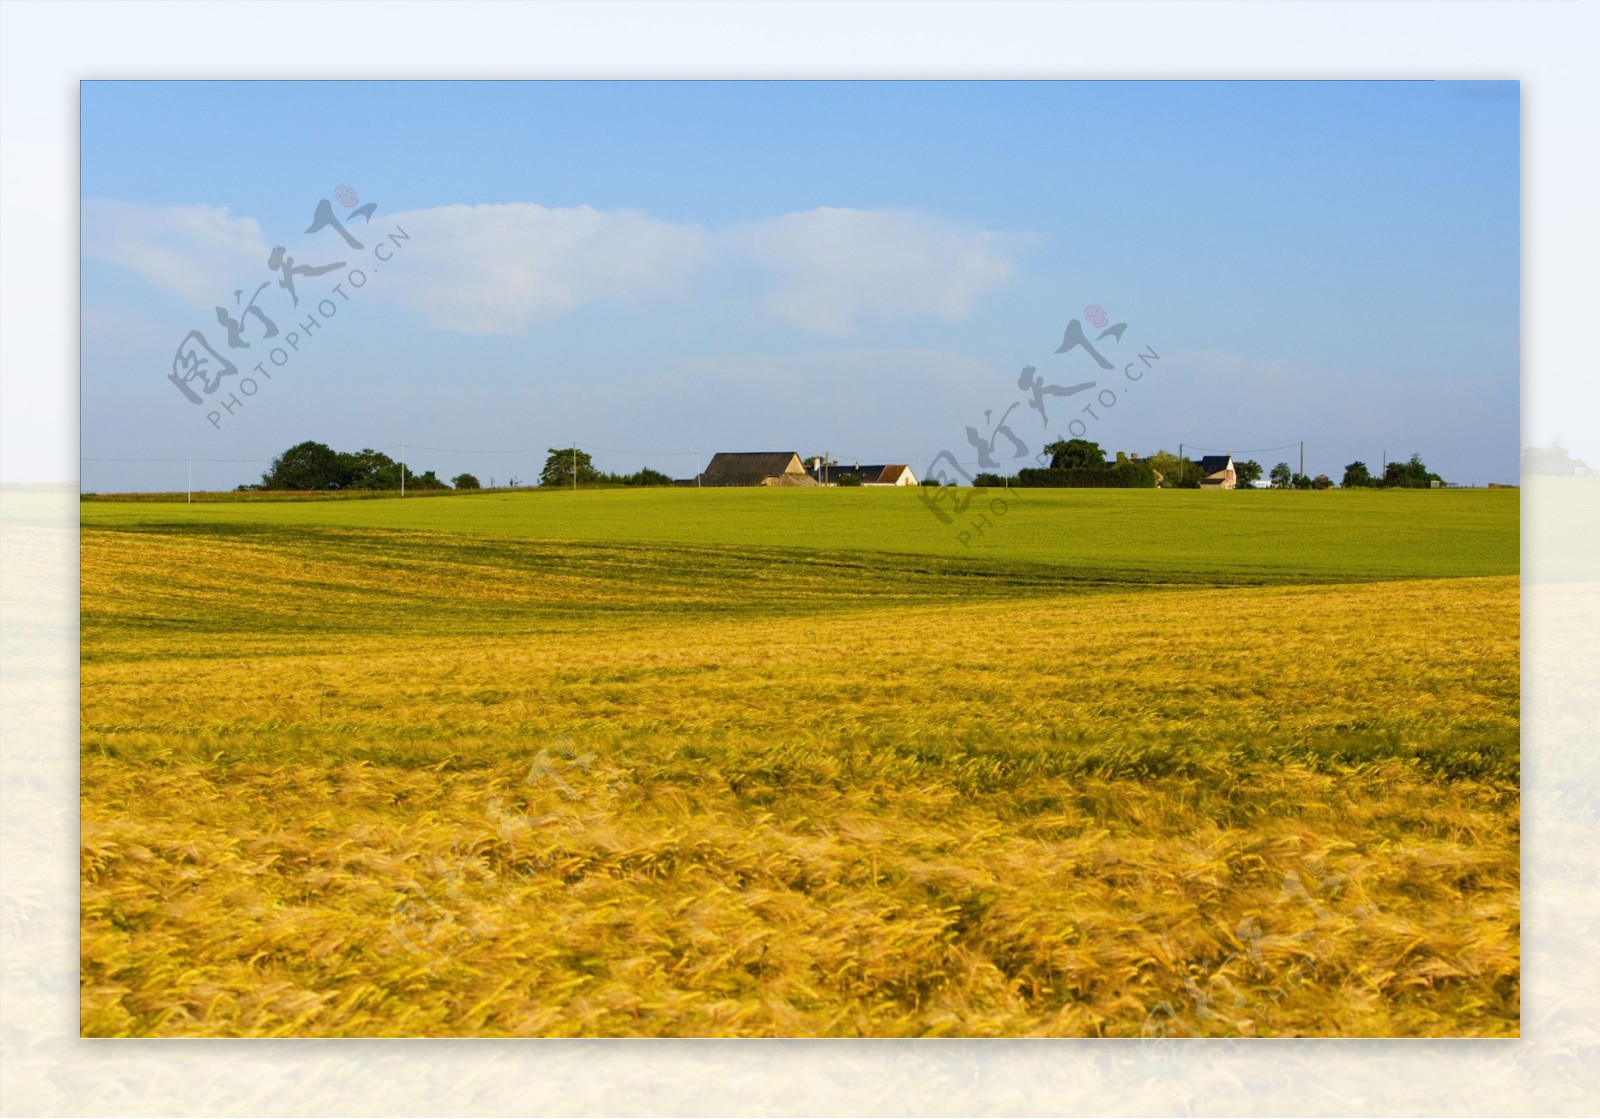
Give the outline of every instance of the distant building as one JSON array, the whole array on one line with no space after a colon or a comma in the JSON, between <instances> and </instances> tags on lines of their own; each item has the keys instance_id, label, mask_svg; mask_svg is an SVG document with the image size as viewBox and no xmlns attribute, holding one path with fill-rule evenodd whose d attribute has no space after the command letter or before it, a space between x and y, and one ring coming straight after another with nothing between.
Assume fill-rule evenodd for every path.
<instances>
[{"instance_id":1,"label":"distant building","mask_svg":"<svg viewBox=\"0 0 1600 1119\"><path fill-rule=\"evenodd\" d=\"M1199 461L1202 475L1201 489L1235 489L1237 485L1237 475L1231 454L1205 456Z\"/></svg>"},{"instance_id":2,"label":"distant building","mask_svg":"<svg viewBox=\"0 0 1600 1119\"><path fill-rule=\"evenodd\" d=\"M736 453L722 452L714 455L704 471L688 484L697 484L703 487L766 486L811 486L817 484L807 473L797 453L793 452L748 452Z\"/></svg>"},{"instance_id":3,"label":"distant building","mask_svg":"<svg viewBox=\"0 0 1600 1119\"><path fill-rule=\"evenodd\" d=\"M860 479L863 486L916 486L918 482L910 468L904 464L851 464L835 463L824 466L819 459L814 459L806 468L808 476L818 484L835 485L843 475L852 475Z\"/></svg>"}]
</instances>

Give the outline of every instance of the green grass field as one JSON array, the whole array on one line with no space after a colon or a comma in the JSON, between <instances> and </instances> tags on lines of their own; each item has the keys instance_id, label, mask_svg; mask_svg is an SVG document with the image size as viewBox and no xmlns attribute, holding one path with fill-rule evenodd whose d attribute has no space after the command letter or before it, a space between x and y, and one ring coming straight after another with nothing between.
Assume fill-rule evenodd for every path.
<instances>
[{"instance_id":1,"label":"green grass field","mask_svg":"<svg viewBox=\"0 0 1600 1119\"><path fill-rule=\"evenodd\" d=\"M1517 491L1289 491L1237 492L1118 490L985 491L954 524L946 524L920 500L917 489L854 489L529 491L383 500L286 502L165 503L86 501L82 506L84 526L175 529L183 525L307 528L402 529L600 543L721 545L830 553L871 551L999 564L1032 563L1090 578L1158 580L1171 576L1242 577L1259 581L1446 577L1516 573L1518 560ZM982 513L990 523L981 533L971 523ZM1007 505L1003 515L987 508L996 498Z\"/></svg>"},{"instance_id":2,"label":"green grass field","mask_svg":"<svg viewBox=\"0 0 1600 1119\"><path fill-rule=\"evenodd\" d=\"M1518 494L1514 491L1259 493L1025 491L965 543L909 491L650 490L269 503L82 503L82 1031L88 1035L1509 1035L1519 1030Z\"/></svg>"}]
</instances>

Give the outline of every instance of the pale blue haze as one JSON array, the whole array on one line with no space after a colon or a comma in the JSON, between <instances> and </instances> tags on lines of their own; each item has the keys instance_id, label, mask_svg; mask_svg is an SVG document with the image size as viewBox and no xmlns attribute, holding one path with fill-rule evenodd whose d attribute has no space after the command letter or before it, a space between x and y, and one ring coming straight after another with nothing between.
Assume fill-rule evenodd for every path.
<instances>
[{"instance_id":1,"label":"pale blue haze","mask_svg":"<svg viewBox=\"0 0 1600 1119\"><path fill-rule=\"evenodd\" d=\"M1519 96L1516 83L87 83L82 87L82 488L182 489L187 464L94 462L89 459L263 459L304 438L340 447L539 448L579 440L609 470L651 465L683 477L714 450L776 449L917 464L948 448L971 460L962 430L1018 400L1017 372L1025 363L1064 383L1096 372L1051 356L1068 321L1096 302L1162 362L1089 433L1110 451L1202 446L1242 452L1306 439L1308 473L1417 453L1456 482L1516 481L1518 453ZM158 277L142 238L170 207L223 208L309 261L338 244L332 232L303 236L317 202L343 183L378 205L372 230L388 230L387 216L482 204L593 209L596 240L550 260L480 333L462 329L480 304L508 288L492 278L545 244L507 240L524 210L478 211L483 250L425 241L426 216L390 267L218 431L166 379L177 343L196 326L222 341L209 305L273 277L243 249L184 240ZM543 455L486 456L414 450L414 467L529 480ZM256 479L264 463L197 462L195 485L220 489ZM1076 406L1063 403L1049 432L1023 406L1012 424L1034 446L1056 436ZM582 291L565 310L541 302L572 283ZM567 211L551 220L574 229L591 219ZM863 214L797 220L823 207ZM863 282L879 266L906 281Z\"/></svg>"}]
</instances>

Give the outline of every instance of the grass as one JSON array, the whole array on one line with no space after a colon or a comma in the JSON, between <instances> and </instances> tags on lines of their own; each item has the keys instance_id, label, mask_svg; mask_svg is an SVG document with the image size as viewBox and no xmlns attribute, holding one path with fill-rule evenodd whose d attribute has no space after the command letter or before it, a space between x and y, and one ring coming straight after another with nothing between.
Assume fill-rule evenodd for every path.
<instances>
[{"instance_id":1,"label":"grass","mask_svg":"<svg viewBox=\"0 0 1600 1119\"><path fill-rule=\"evenodd\" d=\"M516 538L627 544L678 544L799 549L811 552L883 552L989 562L1030 562L1102 577L1226 574L1261 580L1415 578L1516 573L1518 560L1518 490L1216 492L1136 490L991 491L970 506L959 523L945 524L922 503L923 489L664 489L566 492L513 491L398 500L323 500L308 502L135 503L84 501L83 524L98 527L256 526L285 528L328 527L457 532ZM994 499L1009 503L1004 515L985 508ZM980 533L971 522L986 514L989 526Z\"/></svg>"},{"instance_id":2,"label":"grass","mask_svg":"<svg viewBox=\"0 0 1600 1119\"><path fill-rule=\"evenodd\" d=\"M879 492L699 493L670 491L192 508L86 502L82 540L82 1031L88 1035L1513 1035L1519 1030L1517 505L1496 494L1049 494L971 554L923 528L951 532L908 495ZM1393 509L1424 510L1431 552L1400 558L1391 540ZM882 527L870 540L835 546L869 521ZM1259 555L1206 542L1254 539ZM1310 543L1344 536L1334 557Z\"/></svg>"}]
</instances>

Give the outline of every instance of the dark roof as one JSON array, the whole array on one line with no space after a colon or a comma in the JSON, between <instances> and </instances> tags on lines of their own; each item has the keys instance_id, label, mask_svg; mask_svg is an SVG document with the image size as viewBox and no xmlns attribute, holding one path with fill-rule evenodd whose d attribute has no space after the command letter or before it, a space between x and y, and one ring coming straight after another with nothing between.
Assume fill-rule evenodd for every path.
<instances>
[{"instance_id":1,"label":"dark roof","mask_svg":"<svg viewBox=\"0 0 1600 1119\"><path fill-rule=\"evenodd\" d=\"M704 476L709 478L727 475L769 477L786 473L797 457L796 452L744 452L738 453L722 452L714 455L704 472Z\"/></svg>"},{"instance_id":2,"label":"dark roof","mask_svg":"<svg viewBox=\"0 0 1600 1119\"><path fill-rule=\"evenodd\" d=\"M881 480L891 481L898 476L898 472L908 468L903 464L856 464L852 462L841 462L827 466L826 471L828 482L836 482L844 475L849 474L854 475L867 484L877 483ZM808 460L805 464L807 473L816 480L821 481L819 473ZM886 479L885 472L896 471Z\"/></svg>"},{"instance_id":3,"label":"dark roof","mask_svg":"<svg viewBox=\"0 0 1600 1119\"><path fill-rule=\"evenodd\" d=\"M1200 461L1201 471L1207 475L1225 471L1231 460L1231 455L1206 455Z\"/></svg>"}]
</instances>

